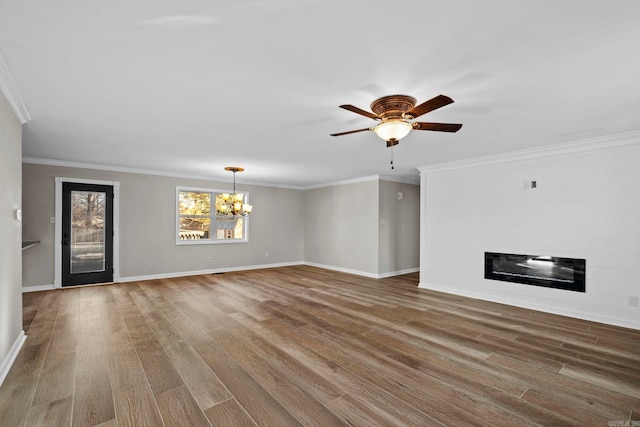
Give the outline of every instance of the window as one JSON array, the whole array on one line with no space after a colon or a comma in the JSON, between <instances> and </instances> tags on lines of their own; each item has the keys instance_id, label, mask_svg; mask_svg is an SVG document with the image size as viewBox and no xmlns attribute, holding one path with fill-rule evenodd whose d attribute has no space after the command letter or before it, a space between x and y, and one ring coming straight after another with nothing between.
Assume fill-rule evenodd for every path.
<instances>
[{"instance_id":1,"label":"window","mask_svg":"<svg viewBox=\"0 0 640 427\"><path fill-rule=\"evenodd\" d=\"M223 200L229 197L228 193L221 190L199 189L195 188L177 187L176 192L176 244L202 244L248 242L248 219L243 216L236 216L220 214L216 208L221 206ZM249 193L239 192L246 201Z\"/></svg>"}]
</instances>

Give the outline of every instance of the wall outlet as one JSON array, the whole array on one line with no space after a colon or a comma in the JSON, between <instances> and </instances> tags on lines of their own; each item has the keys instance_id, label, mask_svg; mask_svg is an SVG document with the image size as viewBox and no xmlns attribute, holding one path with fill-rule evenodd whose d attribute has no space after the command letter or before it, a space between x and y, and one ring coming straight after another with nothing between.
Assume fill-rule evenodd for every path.
<instances>
[{"instance_id":1,"label":"wall outlet","mask_svg":"<svg viewBox=\"0 0 640 427\"><path fill-rule=\"evenodd\" d=\"M207 262L211 263L212 262L212 258L210 255L207 259Z\"/></svg>"},{"instance_id":2,"label":"wall outlet","mask_svg":"<svg viewBox=\"0 0 640 427\"><path fill-rule=\"evenodd\" d=\"M636 296L629 296L628 299L628 306L637 307L638 307L638 297Z\"/></svg>"},{"instance_id":3,"label":"wall outlet","mask_svg":"<svg viewBox=\"0 0 640 427\"><path fill-rule=\"evenodd\" d=\"M267 251L266 250L264 254L265 258L268 258L269 256L269 252Z\"/></svg>"},{"instance_id":4,"label":"wall outlet","mask_svg":"<svg viewBox=\"0 0 640 427\"><path fill-rule=\"evenodd\" d=\"M149 260L146 261L146 266L149 267L151 267L151 261Z\"/></svg>"}]
</instances>

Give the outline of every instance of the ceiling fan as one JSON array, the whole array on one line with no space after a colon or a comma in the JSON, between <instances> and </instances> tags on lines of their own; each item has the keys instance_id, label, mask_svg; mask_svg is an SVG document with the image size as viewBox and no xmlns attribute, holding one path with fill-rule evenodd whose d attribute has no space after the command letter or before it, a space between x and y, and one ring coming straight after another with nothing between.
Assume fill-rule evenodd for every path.
<instances>
[{"instance_id":1,"label":"ceiling fan","mask_svg":"<svg viewBox=\"0 0 640 427\"><path fill-rule=\"evenodd\" d=\"M390 95L378 99L372 102L370 106L373 113L348 104L338 106L339 107L380 122L376 126L362 129L330 134L332 136L338 136L367 131L373 131L387 143L387 147L392 147L398 144L400 139L404 137L412 130L424 130L446 132L457 132L463 124L421 122L412 122L411 120L454 102L449 96L439 95L423 103L416 106L416 99L406 95Z\"/></svg>"}]
</instances>

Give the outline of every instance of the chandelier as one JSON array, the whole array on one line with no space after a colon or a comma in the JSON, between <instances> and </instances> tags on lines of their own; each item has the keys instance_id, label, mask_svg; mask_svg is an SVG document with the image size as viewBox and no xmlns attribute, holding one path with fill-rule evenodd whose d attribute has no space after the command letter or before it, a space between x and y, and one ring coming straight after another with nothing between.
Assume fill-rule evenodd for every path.
<instances>
[{"instance_id":1,"label":"chandelier","mask_svg":"<svg viewBox=\"0 0 640 427\"><path fill-rule=\"evenodd\" d=\"M233 194L225 193L216 195L216 211L218 216L232 217L233 216L248 216L252 210L252 205L245 203L245 195L236 193L236 184L235 177L236 173L244 171L244 168L230 166L225 168L225 170L233 172Z\"/></svg>"}]
</instances>

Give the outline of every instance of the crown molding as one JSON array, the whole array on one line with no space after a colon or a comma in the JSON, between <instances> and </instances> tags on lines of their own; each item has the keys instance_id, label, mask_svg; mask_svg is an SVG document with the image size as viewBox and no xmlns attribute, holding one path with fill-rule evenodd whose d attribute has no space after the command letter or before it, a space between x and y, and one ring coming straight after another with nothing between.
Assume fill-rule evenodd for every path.
<instances>
[{"instance_id":1,"label":"crown molding","mask_svg":"<svg viewBox=\"0 0 640 427\"><path fill-rule=\"evenodd\" d=\"M377 181L381 179L380 175L371 175L373 176L368 176L350 179L343 180L311 185L304 187L305 190L315 189L334 186L351 184L372 181Z\"/></svg>"},{"instance_id":2,"label":"crown molding","mask_svg":"<svg viewBox=\"0 0 640 427\"><path fill-rule=\"evenodd\" d=\"M486 166L558 156L575 154L585 152L616 148L633 145L640 145L640 131L632 131L554 145L550 145L492 155L473 158L456 161L423 166L417 168L421 174L430 174Z\"/></svg>"},{"instance_id":3,"label":"crown molding","mask_svg":"<svg viewBox=\"0 0 640 427\"><path fill-rule=\"evenodd\" d=\"M175 173L163 171L117 166L60 160L29 157L23 157L22 162L28 164L35 164L39 165L85 169L137 174L169 177L191 179L220 182L224 183L233 182L226 177L216 177L203 175L180 173ZM289 186L276 184L251 182L243 181L241 185L250 185L266 187L291 189L298 190L304 190L304 187Z\"/></svg>"},{"instance_id":4,"label":"crown molding","mask_svg":"<svg viewBox=\"0 0 640 427\"><path fill-rule=\"evenodd\" d=\"M202 175L178 173L145 169L99 164L30 157L22 157L22 162L26 164L34 164L48 166L75 168L116 172L169 177L191 179L220 182L233 182L228 179ZM262 183L243 181L242 185L252 185L265 187L280 188L296 190L307 190L326 187L372 181L385 180L417 185L413 180L406 180L399 178L381 175L373 175L364 177L326 183L308 186L297 186L267 183Z\"/></svg>"},{"instance_id":5,"label":"crown molding","mask_svg":"<svg viewBox=\"0 0 640 427\"><path fill-rule=\"evenodd\" d=\"M401 176L381 175L379 179L382 181L394 182L413 185L420 185L420 178L418 173L414 176L409 176L405 175Z\"/></svg>"},{"instance_id":6,"label":"crown molding","mask_svg":"<svg viewBox=\"0 0 640 427\"><path fill-rule=\"evenodd\" d=\"M303 188L305 190L317 189L320 188L359 183L373 181L388 181L409 184L415 185L419 185L419 176L416 176L416 180L412 177L401 176L383 175L370 175L372 176L367 176L350 179L336 181L318 184L310 185Z\"/></svg>"},{"instance_id":7,"label":"crown molding","mask_svg":"<svg viewBox=\"0 0 640 427\"><path fill-rule=\"evenodd\" d=\"M12 77L2 53L0 51L0 90L4 95L21 124L27 123L31 118L23 102L16 85Z\"/></svg>"}]
</instances>

